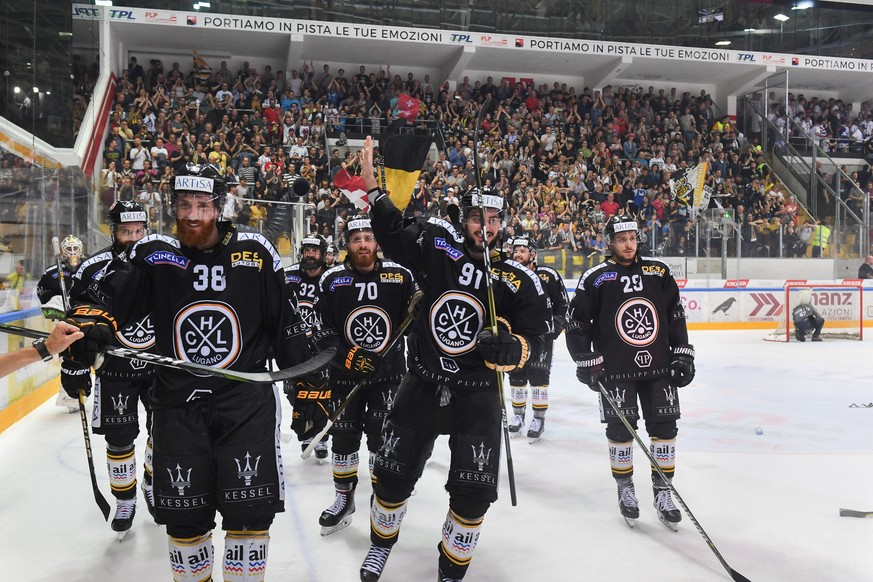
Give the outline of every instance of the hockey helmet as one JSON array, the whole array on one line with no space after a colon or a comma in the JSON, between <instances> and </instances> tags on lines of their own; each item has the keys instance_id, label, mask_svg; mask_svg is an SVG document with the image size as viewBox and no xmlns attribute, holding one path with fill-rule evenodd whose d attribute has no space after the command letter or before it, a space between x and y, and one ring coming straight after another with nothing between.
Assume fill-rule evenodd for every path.
<instances>
[{"instance_id":1,"label":"hockey helmet","mask_svg":"<svg viewBox=\"0 0 873 582\"><path fill-rule=\"evenodd\" d=\"M613 215L606 223L603 229L603 236L607 245L611 247L613 243L613 237L618 233L631 231L635 233L638 242L640 239L640 229L636 220L628 215Z\"/></svg>"},{"instance_id":2,"label":"hockey helmet","mask_svg":"<svg viewBox=\"0 0 873 582\"><path fill-rule=\"evenodd\" d=\"M368 218L356 218L347 222L346 227L347 241L351 239L352 234L358 231L368 231L372 232L371 220Z\"/></svg>"},{"instance_id":3,"label":"hockey helmet","mask_svg":"<svg viewBox=\"0 0 873 582\"><path fill-rule=\"evenodd\" d=\"M534 254L537 250L537 246L536 241L532 238L528 236L518 236L510 240L510 246L513 247L522 246L527 247Z\"/></svg>"},{"instance_id":4,"label":"hockey helmet","mask_svg":"<svg viewBox=\"0 0 873 582\"><path fill-rule=\"evenodd\" d=\"M304 261L304 251L306 247L319 248L320 254L318 262L323 262L328 248L327 241L322 237L318 235L309 235L301 240L299 252L299 260Z\"/></svg>"},{"instance_id":5,"label":"hockey helmet","mask_svg":"<svg viewBox=\"0 0 873 582\"><path fill-rule=\"evenodd\" d=\"M504 199L500 196L481 191L476 187L471 187L461 196L461 213L464 220L468 217L470 212L479 212L480 205L487 209L496 209L501 216L504 209Z\"/></svg>"},{"instance_id":6,"label":"hockey helmet","mask_svg":"<svg viewBox=\"0 0 873 582\"><path fill-rule=\"evenodd\" d=\"M107 216L110 232L114 235L119 225L126 223L142 222L146 230L148 226L148 218L147 214L142 206L135 202L129 201L116 201L109 210Z\"/></svg>"},{"instance_id":7,"label":"hockey helmet","mask_svg":"<svg viewBox=\"0 0 873 582\"><path fill-rule=\"evenodd\" d=\"M78 238L72 235L68 235L61 241L60 248L62 258L71 268L77 268L84 254L84 246L82 241Z\"/></svg>"},{"instance_id":8,"label":"hockey helmet","mask_svg":"<svg viewBox=\"0 0 873 582\"><path fill-rule=\"evenodd\" d=\"M189 163L182 169L176 172L171 190L171 210L175 215L175 207L179 194L184 193L206 195L210 196L219 212L223 208L227 192L227 184L216 168L210 165L202 165Z\"/></svg>"}]
</instances>

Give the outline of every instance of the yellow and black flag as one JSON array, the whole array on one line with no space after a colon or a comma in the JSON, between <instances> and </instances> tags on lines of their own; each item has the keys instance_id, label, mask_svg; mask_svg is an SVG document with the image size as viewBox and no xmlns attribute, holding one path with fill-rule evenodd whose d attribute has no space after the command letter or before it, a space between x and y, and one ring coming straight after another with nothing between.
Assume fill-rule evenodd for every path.
<instances>
[{"instance_id":1,"label":"yellow and black flag","mask_svg":"<svg viewBox=\"0 0 873 582\"><path fill-rule=\"evenodd\" d=\"M380 139L380 151L384 165L384 187L395 206L402 211L406 209L428 154L432 140L431 136L407 134L390 134Z\"/></svg>"}]
</instances>

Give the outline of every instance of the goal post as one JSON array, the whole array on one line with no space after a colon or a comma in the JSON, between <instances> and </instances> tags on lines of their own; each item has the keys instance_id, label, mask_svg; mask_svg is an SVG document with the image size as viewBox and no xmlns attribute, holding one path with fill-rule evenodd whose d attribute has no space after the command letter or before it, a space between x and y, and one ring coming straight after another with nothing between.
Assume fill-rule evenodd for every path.
<instances>
[{"instance_id":1,"label":"goal post","mask_svg":"<svg viewBox=\"0 0 873 582\"><path fill-rule=\"evenodd\" d=\"M859 340L863 340L863 286L858 284L831 284L787 283L784 288L783 312L775 329L765 335L763 339L767 341L786 342L794 340L794 327L792 311L798 304L809 302L826 321L821 334L822 338Z\"/></svg>"}]
</instances>

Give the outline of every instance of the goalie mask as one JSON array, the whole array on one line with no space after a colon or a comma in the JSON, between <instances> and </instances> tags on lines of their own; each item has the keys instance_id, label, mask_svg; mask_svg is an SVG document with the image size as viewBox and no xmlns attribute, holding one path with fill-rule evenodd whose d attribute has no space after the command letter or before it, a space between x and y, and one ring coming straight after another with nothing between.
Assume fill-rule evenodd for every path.
<instances>
[{"instance_id":1,"label":"goalie mask","mask_svg":"<svg viewBox=\"0 0 873 582\"><path fill-rule=\"evenodd\" d=\"M60 249L62 260L74 270L79 266L84 254L84 245L80 239L72 235L69 235L64 238L60 244Z\"/></svg>"}]
</instances>

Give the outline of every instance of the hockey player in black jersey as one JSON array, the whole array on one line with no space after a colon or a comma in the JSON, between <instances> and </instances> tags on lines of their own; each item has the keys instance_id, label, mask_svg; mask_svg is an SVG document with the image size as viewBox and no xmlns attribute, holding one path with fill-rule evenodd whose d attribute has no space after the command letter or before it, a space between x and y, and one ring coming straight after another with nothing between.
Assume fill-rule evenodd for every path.
<instances>
[{"instance_id":1,"label":"hockey player in black jersey","mask_svg":"<svg viewBox=\"0 0 873 582\"><path fill-rule=\"evenodd\" d=\"M358 481L359 452L362 435L366 432L371 481L375 482L373 475L375 456L380 447L382 425L397 395L397 389L406 370L404 343L402 339L394 344L389 353L386 349L407 312L406 306L418 288L409 270L394 262L377 258L377 245L369 219L357 218L347 222L347 252L345 262L326 272L321 279L320 301L317 306L324 325L325 342L337 347L337 366L332 370L330 383L334 410L344 401L357 383L365 378L366 384L331 427L333 480L336 492L334 503L322 512L319 521L324 536L349 526L355 508L354 496ZM358 363L367 362L366 370L372 367L376 370L362 375Z\"/></svg>"},{"instance_id":2,"label":"hockey player in black jersey","mask_svg":"<svg viewBox=\"0 0 873 582\"><path fill-rule=\"evenodd\" d=\"M694 348L689 344L684 311L677 285L667 265L659 260L638 255L639 228L635 219L620 214L609 219L604 228L604 238L613 256L582 274L570 306L567 339L568 351L577 364L577 378L599 394L598 382L602 382L635 430L641 411L651 443L651 453L670 480L674 476L677 427L680 411L677 388L687 386L694 378ZM606 426L612 473L617 482L620 511L631 526L640 513L633 483L633 437L601 394L601 420ZM676 530L682 515L674 504L667 484L652 470L654 502L660 520L669 528Z\"/></svg>"},{"instance_id":3,"label":"hockey player in black jersey","mask_svg":"<svg viewBox=\"0 0 873 582\"><path fill-rule=\"evenodd\" d=\"M61 270L59 271L57 262L48 267L39 280L36 291L44 317L51 320L58 320L63 318L65 313L65 301L69 299L69 294L73 275L85 259L84 246L81 240L73 235L69 235L63 239L59 247L61 260ZM78 412L78 397L71 398L61 387L55 403L59 407L66 408L69 413ZM63 296L64 290L61 284L62 276L68 297Z\"/></svg>"},{"instance_id":4,"label":"hockey player in black jersey","mask_svg":"<svg viewBox=\"0 0 873 582\"><path fill-rule=\"evenodd\" d=\"M795 329L795 338L801 342L805 342L808 334L812 334L811 341L818 342L822 341L820 335L824 325L825 320L813 306L811 302L811 291L808 289L802 289L798 294L798 304L792 310L791 314Z\"/></svg>"},{"instance_id":5,"label":"hockey player in black jersey","mask_svg":"<svg viewBox=\"0 0 873 582\"><path fill-rule=\"evenodd\" d=\"M552 329L546 337L544 348L538 359L529 361L525 367L509 374L512 404L514 415L507 428L511 436L521 436L524 424L528 390L526 385L530 384L533 416L527 435L531 443L536 442L540 439L545 427L545 415L549 405L548 396L554 341L563 331L567 320L568 297L564 282L560 275L553 268L536 264L537 248L535 241L531 237L521 236L509 241L514 260L537 274L541 278L541 283L549 298L552 311Z\"/></svg>"},{"instance_id":6,"label":"hockey player in black jersey","mask_svg":"<svg viewBox=\"0 0 873 582\"><path fill-rule=\"evenodd\" d=\"M484 252L493 252L499 237L504 199L470 190L463 197L459 226L437 218L403 221L402 214L379 187L373 173L373 140L367 137L362 158L362 173L372 206L371 217L376 238L387 257L409 268L426 294L408 339L408 367L393 407L383 426L382 445L376 460L375 498L371 507L371 546L360 571L362 581L378 580L398 536L409 497L439 434L450 434L451 462L446 488L449 494L449 508L438 547L440 580L462 580L474 553L486 511L497 498L503 404L497 391L497 373L514 370L539 357L551 322L550 308L539 278L516 262L495 257L490 274L484 268ZM494 308L500 321L497 335L486 328L489 301L485 277L493 281ZM485 237L479 208L480 196L484 207Z\"/></svg>"},{"instance_id":7,"label":"hockey player in black jersey","mask_svg":"<svg viewBox=\"0 0 873 582\"><path fill-rule=\"evenodd\" d=\"M126 261L119 257L111 261L89 294L90 303L71 310L66 318L85 332L85 337L72 346L68 357L87 364L93 364L98 347L110 341L116 330L152 314L157 353L210 366L245 371L264 371L271 357L283 368L308 360L308 327L297 312L296 300L285 282L281 261L273 246L259 234L238 232L230 223L218 222L227 188L221 175L211 166L190 165L176 173L171 191L171 203L179 239L153 234L135 244ZM155 511L157 523L165 524L169 540L169 554L174 581L210 580L214 558L212 539L216 509L222 514L221 528L226 530L223 564L223 580L264 581L269 543L269 529L276 513L284 510L284 472L279 441L281 408L277 388L272 384L254 384L160 367L151 396Z\"/></svg>"},{"instance_id":8,"label":"hockey player in black jersey","mask_svg":"<svg viewBox=\"0 0 873 582\"><path fill-rule=\"evenodd\" d=\"M321 322L315 308L319 295L319 280L326 269L324 259L328 245L322 237L315 235L304 238L300 243L299 262L285 269L285 280L296 296L300 313L306 323L314 331L321 328ZM301 442L301 449L305 450L314 436L324 428L328 417L327 407L330 399L326 375L315 383L304 380L285 381L284 391L293 408L292 428ZM315 447L316 459L326 459L328 454L328 438L327 434Z\"/></svg>"},{"instance_id":9,"label":"hockey player in black jersey","mask_svg":"<svg viewBox=\"0 0 873 582\"><path fill-rule=\"evenodd\" d=\"M104 435L111 491L116 500L116 512L111 525L122 539L130 529L136 510L137 467L134 444L139 432L138 401L142 401L148 415L149 408L147 392L152 385L154 376L153 366L139 361L107 356L96 372L92 425L93 433ZM148 220L145 210L137 203L119 200L110 208L107 218L113 242L111 246L98 252L83 262L70 281L70 305L88 301L87 290L108 263L146 235ZM114 344L131 349L148 350L155 344L153 328L149 315L142 319L117 332ZM61 384L71 398L77 398L78 390L83 389L87 397L91 390L91 377L87 366L65 358L61 368ZM150 512L153 512L152 489L151 440L147 439L142 488Z\"/></svg>"}]
</instances>

